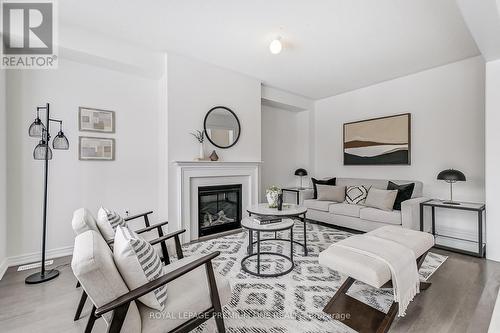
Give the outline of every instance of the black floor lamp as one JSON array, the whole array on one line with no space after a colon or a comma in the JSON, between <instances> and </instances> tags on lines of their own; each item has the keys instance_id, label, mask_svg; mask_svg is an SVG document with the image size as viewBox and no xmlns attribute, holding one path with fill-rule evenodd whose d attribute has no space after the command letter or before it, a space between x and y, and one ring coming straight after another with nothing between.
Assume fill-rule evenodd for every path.
<instances>
[{"instance_id":1,"label":"black floor lamp","mask_svg":"<svg viewBox=\"0 0 500 333\"><path fill-rule=\"evenodd\" d=\"M52 152L49 146L49 142L51 137L50 132L50 122L55 122L59 123L60 128L58 133L52 142L53 149L65 150L69 150L69 142L62 130L62 121L60 120L50 118L49 102L45 106L37 107L37 116L33 123L29 126L29 136L41 138L38 145L35 148L33 152L33 156L35 160L44 160L44 194L43 215L42 238L42 252L41 271L28 276L25 280L25 284L35 284L44 282L56 278L59 274L59 270L45 270L46 230L48 191L48 169L49 165L48 161L52 159ZM46 122L42 122L39 116L40 110L46 110Z\"/></svg>"}]
</instances>

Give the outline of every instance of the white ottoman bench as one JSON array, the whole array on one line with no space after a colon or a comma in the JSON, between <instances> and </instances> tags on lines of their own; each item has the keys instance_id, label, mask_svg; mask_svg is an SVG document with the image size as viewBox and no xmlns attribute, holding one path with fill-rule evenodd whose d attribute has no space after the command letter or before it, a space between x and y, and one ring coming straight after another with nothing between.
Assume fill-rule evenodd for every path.
<instances>
[{"instance_id":1,"label":"white ottoman bench","mask_svg":"<svg viewBox=\"0 0 500 333\"><path fill-rule=\"evenodd\" d=\"M337 242L319 254L319 263L348 276L346 280L323 310L344 320L340 321L359 332L387 332L397 312L398 307L396 301L392 304L387 314L380 311L345 294L353 283L358 280L376 288L387 288L392 286L390 269L385 262L336 245ZM421 266L429 249L434 245L434 237L428 233L407 229L397 226L385 226L372 231L366 234L396 242L409 248L414 252L418 269ZM421 290L427 289L431 283L421 282ZM349 316L339 316L339 314L349 314Z\"/></svg>"}]
</instances>

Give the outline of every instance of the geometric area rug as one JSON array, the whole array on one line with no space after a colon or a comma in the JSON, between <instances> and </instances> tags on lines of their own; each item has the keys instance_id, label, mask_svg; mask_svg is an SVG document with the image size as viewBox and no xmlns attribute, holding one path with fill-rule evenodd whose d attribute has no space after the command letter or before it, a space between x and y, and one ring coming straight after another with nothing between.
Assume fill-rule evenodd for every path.
<instances>
[{"instance_id":1,"label":"geometric area rug","mask_svg":"<svg viewBox=\"0 0 500 333\"><path fill-rule=\"evenodd\" d=\"M312 223L307 223L308 256L304 258L302 247L295 244L294 253L295 268L288 274L278 277L258 277L248 274L241 270L241 259L246 255L247 233L243 232L184 246L185 256L204 254L216 251L222 252L213 262L214 269L230 281L232 292L231 300L224 308L224 320L227 333L302 333L355 332L351 329L322 311L324 307L347 277L338 272L322 266L318 262L318 254L332 244L353 235L348 232ZM392 288L378 289L357 281L349 290L349 295L383 312L387 312L393 298ZM448 257L429 252L419 272L422 281L427 280ZM288 261L279 257L261 255L261 272L266 273L281 271L290 267ZM282 241L268 241L261 244L261 251L271 251L289 255L290 243ZM196 329L195 332L217 332L213 318ZM303 239L302 222L297 222L294 227L294 239L302 243ZM289 239L288 231L278 233L280 238ZM275 235L263 233L261 237L267 238ZM252 261L247 261L248 268L252 270Z\"/></svg>"}]
</instances>

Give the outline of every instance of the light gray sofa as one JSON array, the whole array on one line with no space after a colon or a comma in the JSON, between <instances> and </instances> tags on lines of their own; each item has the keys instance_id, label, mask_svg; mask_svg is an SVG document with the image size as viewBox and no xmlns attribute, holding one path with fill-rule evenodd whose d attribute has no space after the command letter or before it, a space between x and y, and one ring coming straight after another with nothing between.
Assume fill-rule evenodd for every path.
<instances>
[{"instance_id":1,"label":"light gray sofa","mask_svg":"<svg viewBox=\"0 0 500 333\"><path fill-rule=\"evenodd\" d=\"M308 208L307 217L309 219L343 227L367 232L386 225L400 225L405 228L419 230L420 222L420 203L429 199L423 197L423 183L419 181L391 180L393 183L400 184L416 183L411 199L402 202L401 206L401 210L385 211L374 208L358 205L328 201L322 201L313 199L313 190L308 190L303 193L303 200L302 204ZM336 178L336 185L341 186L353 186L360 185L371 186L380 189L387 189L389 180L375 179L349 178Z\"/></svg>"}]
</instances>

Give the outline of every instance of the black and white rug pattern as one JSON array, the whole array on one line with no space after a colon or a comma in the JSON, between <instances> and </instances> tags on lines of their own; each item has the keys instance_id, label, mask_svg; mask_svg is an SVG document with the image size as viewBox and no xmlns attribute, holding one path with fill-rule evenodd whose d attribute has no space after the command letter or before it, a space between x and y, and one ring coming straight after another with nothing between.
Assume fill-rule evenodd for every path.
<instances>
[{"instance_id":1,"label":"black and white rug pattern","mask_svg":"<svg viewBox=\"0 0 500 333\"><path fill-rule=\"evenodd\" d=\"M224 308L226 331L232 333L292 333L353 332L352 330L323 312L324 307L344 281L346 277L335 271L318 264L318 254L332 244L353 235L351 233L312 223L307 223L308 256L304 258L302 246L295 244L294 255L295 268L289 273L283 276L274 278L260 278L241 271L241 259L247 254L248 236L246 232L231 235L185 246L185 256L221 251L221 255L214 259L214 268L222 275L229 279L232 289L232 299ZM348 294L386 313L392 301L392 289L377 289L357 281L350 289ZM420 270L421 280L427 280L448 257L433 253L429 253ZM261 272L268 273L284 270L290 267L290 263L279 257L262 255L261 260ZM275 251L289 256L291 243L282 241L268 241L261 245L261 251ZM294 227L294 239L303 242L303 224L297 221ZM197 332L216 332L213 319L198 328ZM289 240L289 232L281 232L278 237ZM275 234L267 233L261 238L272 238ZM255 266L252 261L246 266L253 270Z\"/></svg>"}]
</instances>

